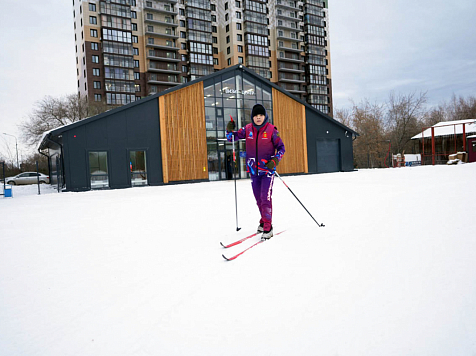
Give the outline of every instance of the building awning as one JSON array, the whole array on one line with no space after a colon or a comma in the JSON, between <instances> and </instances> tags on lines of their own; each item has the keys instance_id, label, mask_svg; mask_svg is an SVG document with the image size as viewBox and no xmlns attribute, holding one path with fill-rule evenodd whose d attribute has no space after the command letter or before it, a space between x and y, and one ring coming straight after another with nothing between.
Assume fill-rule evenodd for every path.
<instances>
[{"instance_id":1,"label":"building awning","mask_svg":"<svg viewBox=\"0 0 476 356\"><path fill-rule=\"evenodd\" d=\"M432 126L434 129L434 137L446 136L461 135L463 134L463 124L465 124L465 134L476 133L476 120L470 120L465 120L451 121L441 122L436 124ZM412 140L432 137L431 127L426 129L423 133L419 133L411 138Z\"/></svg>"}]
</instances>

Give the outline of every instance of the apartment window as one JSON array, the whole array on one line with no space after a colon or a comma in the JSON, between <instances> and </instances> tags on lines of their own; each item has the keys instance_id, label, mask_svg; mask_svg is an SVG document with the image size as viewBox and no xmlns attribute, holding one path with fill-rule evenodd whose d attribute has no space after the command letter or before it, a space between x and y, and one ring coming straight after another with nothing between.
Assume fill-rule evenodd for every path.
<instances>
[{"instance_id":1,"label":"apartment window","mask_svg":"<svg viewBox=\"0 0 476 356\"><path fill-rule=\"evenodd\" d=\"M153 20L153 14L149 13L147 13L146 16L148 20Z\"/></svg>"},{"instance_id":2,"label":"apartment window","mask_svg":"<svg viewBox=\"0 0 476 356\"><path fill-rule=\"evenodd\" d=\"M216 5L214 4L210 4L210 7L211 11L216 11Z\"/></svg>"},{"instance_id":3,"label":"apartment window","mask_svg":"<svg viewBox=\"0 0 476 356\"><path fill-rule=\"evenodd\" d=\"M182 66L182 71L183 73L187 73L188 69L187 71L187 66L183 65Z\"/></svg>"},{"instance_id":4,"label":"apartment window","mask_svg":"<svg viewBox=\"0 0 476 356\"><path fill-rule=\"evenodd\" d=\"M148 7L152 7L152 2L150 1L146 1L146 6Z\"/></svg>"},{"instance_id":5,"label":"apartment window","mask_svg":"<svg viewBox=\"0 0 476 356\"><path fill-rule=\"evenodd\" d=\"M240 8L241 8L241 5L240 1L235 1L235 7Z\"/></svg>"},{"instance_id":6,"label":"apartment window","mask_svg":"<svg viewBox=\"0 0 476 356\"><path fill-rule=\"evenodd\" d=\"M131 11L131 18L136 19L137 19L137 12L135 11Z\"/></svg>"},{"instance_id":7,"label":"apartment window","mask_svg":"<svg viewBox=\"0 0 476 356\"><path fill-rule=\"evenodd\" d=\"M168 40L166 40L166 46L173 47L174 47L174 45L172 41Z\"/></svg>"},{"instance_id":8,"label":"apartment window","mask_svg":"<svg viewBox=\"0 0 476 356\"><path fill-rule=\"evenodd\" d=\"M98 50L98 43L92 42L91 43L91 49L94 50Z\"/></svg>"},{"instance_id":9,"label":"apartment window","mask_svg":"<svg viewBox=\"0 0 476 356\"><path fill-rule=\"evenodd\" d=\"M92 24L97 24L97 17L94 16L90 16L89 19L89 23Z\"/></svg>"},{"instance_id":10,"label":"apartment window","mask_svg":"<svg viewBox=\"0 0 476 356\"><path fill-rule=\"evenodd\" d=\"M212 26L212 31L213 33L217 33L217 26Z\"/></svg>"},{"instance_id":11,"label":"apartment window","mask_svg":"<svg viewBox=\"0 0 476 356\"><path fill-rule=\"evenodd\" d=\"M180 20L179 24L180 22L180 27L185 27L186 25L184 20Z\"/></svg>"},{"instance_id":12,"label":"apartment window","mask_svg":"<svg viewBox=\"0 0 476 356\"><path fill-rule=\"evenodd\" d=\"M93 68L93 76L100 76L100 69L96 68Z\"/></svg>"},{"instance_id":13,"label":"apartment window","mask_svg":"<svg viewBox=\"0 0 476 356\"><path fill-rule=\"evenodd\" d=\"M132 23L131 26L132 24L132 31L137 31L138 28L136 23Z\"/></svg>"},{"instance_id":14,"label":"apartment window","mask_svg":"<svg viewBox=\"0 0 476 356\"><path fill-rule=\"evenodd\" d=\"M133 48L133 55L139 55L139 49L137 48Z\"/></svg>"},{"instance_id":15,"label":"apartment window","mask_svg":"<svg viewBox=\"0 0 476 356\"><path fill-rule=\"evenodd\" d=\"M102 101L102 97L101 94L94 94L94 99L96 102L100 102Z\"/></svg>"},{"instance_id":16,"label":"apartment window","mask_svg":"<svg viewBox=\"0 0 476 356\"><path fill-rule=\"evenodd\" d=\"M226 2L225 5L225 10L228 10L228 2Z\"/></svg>"},{"instance_id":17,"label":"apartment window","mask_svg":"<svg viewBox=\"0 0 476 356\"><path fill-rule=\"evenodd\" d=\"M226 39L226 43L229 43L230 41L230 36L227 36Z\"/></svg>"},{"instance_id":18,"label":"apartment window","mask_svg":"<svg viewBox=\"0 0 476 356\"><path fill-rule=\"evenodd\" d=\"M237 46L237 50L239 53L243 53L243 46L239 45Z\"/></svg>"},{"instance_id":19,"label":"apartment window","mask_svg":"<svg viewBox=\"0 0 476 356\"><path fill-rule=\"evenodd\" d=\"M150 25L147 26L147 31L150 32L154 32L154 27Z\"/></svg>"},{"instance_id":20,"label":"apartment window","mask_svg":"<svg viewBox=\"0 0 476 356\"><path fill-rule=\"evenodd\" d=\"M140 73L138 72L134 72L134 80L140 80Z\"/></svg>"},{"instance_id":21,"label":"apartment window","mask_svg":"<svg viewBox=\"0 0 476 356\"><path fill-rule=\"evenodd\" d=\"M180 38L186 39L186 32L182 31L180 33Z\"/></svg>"},{"instance_id":22,"label":"apartment window","mask_svg":"<svg viewBox=\"0 0 476 356\"><path fill-rule=\"evenodd\" d=\"M216 22L216 15L211 15L211 18L212 22Z\"/></svg>"},{"instance_id":23,"label":"apartment window","mask_svg":"<svg viewBox=\"0 0 476 356\"><path fill-rule=\"evenodd\" d=\"M229 15L227 14L229 13L225 14L225 21L228 21L229 19Z\"/></svg>"},{"instance_id":24,"label":"apartment window","mask_svg":"<svg viewBox=\"0 0 476 356\"><path fill-rule=\"evenodd\" d=\"M227 47L227 54L230 54L231 50L231 48L229 47Z\"/></svg>"},{"instance_id":25,"label":"apartment window","mask_svg":"<svg viewBox=\"0 0 476 356\"><path fill-rule=\"evenodd\" d=\"M140 92L141 91L140 86L140 84L136 84L134 85L135 91L136 92Z\"/></svg>"},{"instance_id":26,"label":"apartment window","mask_svg":"<svg viewBox=\"0 0 476 356\"><path fill-rule=\"evenodd\" d=\"M148 44L154 44L154 38L148 38Z\"/></svg>"},{"instance_id":27,"label":"apartment window","mask_svg":"<svg viewBox=\"0 0 476 356\"><path fill-rule=\"evenodd\" d=\"M242 35L241 34L237 34L237 41L242 41Z\"/></svg>"},{"instance_id":28,"label":"apartment window","mask_svg":"<svg viewBox=\"0 0 476 356\"><path fill-rule=\"evenodd\" d=\"M91 29L90 32L91 37L95 37L96 39L98 36L98 34L97 30L93 29Z\"/></svg>"},{"instance_id":29,"label":"apartment window","mask_svg":"<svg viewBox=\"0 0 476 356\"><path fill-rule=\"evenodd\" d=\"M96 4L92 3L89 3L89 11L96 12Z\"/></svg>"},{"instance_id":30,"label":"apartment window","mask_svg":"<svg viewBox=\"0 0 476 356\"><path fill-rule=\"evenodd\" d=\"M229 24L227 24L226 27L226 32L229 32Z\"/></svg>"},{"instance_id":31,"label":"apartment window","mask_svg":"<svg viewBox=\"0 0 476 356\"><path fill-rule=\"evenodd\" d=\"M217 41L217 37L212 37L212 43L213 43L217 44L218 42Z\"/></svg>"},{"instance_id":32,"label":"apartment window","mask_svg":"<svg viewBox=\"0 0 476 356\"><path fill-rule=\"evenodd\" d=\"M238 57L238 60L239 64L243 64L243 57Z\"/></svg>"},{"instance_id":33,"label":"apartment window","mask_svg":"<svg viewBox=\"0 0 476 356\"><path fill-rule=\"evenodd\" d=\"M217 47L213 47L213 54L218 54L218 48Z\"/></svg>"},{"instance_id":34,"label":"apartment window","mask_svg":"<svg viewBox=\"0 0 476 356\"><path fill-rule=\"evenodd\" d=\"M87 84L85 81L84 85L84 89L86 92L87 88Z\"/></svg>"},{"instance_id":35,"label":"apartment window","mask_svg":"<svg viewBox=\"0 0 476 356\"><path fill-rule=\"evenodd\" d=\"M236 17L237 19L241 19L241 12L237 11L236 13Z\"/></svg>"},{"instance_id":36,"label":"apartment window","mask_svg":"<svg viewBox=\"0 0 476 356\"><path fill-rule=\"evenodd\" d=\"M132 38L132 42L134 43L138 43L138 36L134 36L133 34Z\"/></svg>"},{"instance_id":37,"label":"apartment window","mask_svg":"<svg viewBox=\"0 0 476 356\"><path fill-rule=\"evenodd\" d=\"M85 65L86 64L85 59L85 57L83 57L83 65Z\"/></svg>"},{"instance_id":38,"label":"apartment window","mask_svg":"<svg viewBox=\"0 0 476 356\"><path fill-rule=\"evenodd\" d=\"M237 30L242 30L242 24L241 23L237 23L236 26Z\"/></svg>"},{"instance_id":39,"label":"apartment window","mask_svg":"<svg viewBox=\"0 0 476 356\"><path fill-rule=\"evenodd\" d=\"M134 68L139 68L139 60L134 60Z\"/></svg>"},{"instance_id":40,"label":"apartment window","mask_svg":"<svg viewBox=\"0 0 476 356\"><path fill-rule=\"evenodd\" d=\"M82 52L85 52L85 45L83 42L82 47Z\"/></svg>"},{"instance_id":41,"label":"apartment window","mask_svg":"<svg viewBox=\"0 0 476 356\"><path fill-rule=\"evenodd\" d=\"M94 89L101 89L101 82L97 81L94 81L93 84Z\"/></svg>"},{"instance_id":42,"label":"apartment window","mask_svg":"<svg viewBox=\"0 0 476 356\"><path fill-rule=\"evenodd\" d=\"M188 61L187 60L187 56L182 54L181 56L181 60L184 62Z\"/></svg>"},{"instance_id":43,"label":"apartment window","mask_svg":"<svg viewBox=\"0 0 476 356\"><path fill-rule=\"evenodd\" d=\"M186 50L186 43L184 42L181 43L181 48L182 50Z\"/></svg>"},{"instance_id":44,"label":"apartment window","mask_svg":"<svg viewBox=\"0 0 476 356\"><path fill-rule=\"evenodd\" d=\"M231 58L228 58L227 63L229 67L231 64Z\"/></svg>"},{"instance_id":45,"label":"apartment window","mask_svg":"<svg viewBox=\"0 0 476 356\"><path fill-rule=\"evenodd\" d=\"M92 62L95 63L99 63L99 57L100 56L94 55L92 57Z\"/></svg>"},{"instance_id":46,"label":"apartment window","mask_svg":"<svg viewBox=\"0 0 476 356\"><path fill-rule=\"evenodd\" d=\"M185 10L181 8L180 10L179 8L179 12L180 16L185 16Z\"/></svg>"}]
</instances>

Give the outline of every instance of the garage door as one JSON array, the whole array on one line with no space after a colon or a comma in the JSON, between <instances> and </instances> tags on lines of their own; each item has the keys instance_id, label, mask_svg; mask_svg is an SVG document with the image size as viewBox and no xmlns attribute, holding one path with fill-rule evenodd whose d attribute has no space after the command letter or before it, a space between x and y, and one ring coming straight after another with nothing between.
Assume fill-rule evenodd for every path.
<instances>
[{"instance_id":1,"label":"garage door","mask_svg":"<svg viewBox=\"0 0 476 356\"><path fill-rule=\"evenodd\" d=\"M320 173L337 172L341 170L340 164L341 160L340 153L340 144L339 139L327 140L328 139L316 140L317 150L317 172Z\"/></svg>"}]
</instances>

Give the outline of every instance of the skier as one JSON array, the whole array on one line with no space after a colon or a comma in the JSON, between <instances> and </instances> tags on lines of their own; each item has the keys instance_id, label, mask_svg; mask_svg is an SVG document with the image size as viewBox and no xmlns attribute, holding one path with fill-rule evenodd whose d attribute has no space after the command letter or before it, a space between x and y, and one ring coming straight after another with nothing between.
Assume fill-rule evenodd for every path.
<instances>
[{"instance_id":1,"label":"skier","mask_svg":"<svg viewBox=\"0 0 476 356\"><path fill-rule=\"evenodd\" d=\"M227 138L231 143L233 135L235 140L242 139L246 139L246 162L247 172L250 173L253 193L255 197L261 216L257 232L262 232L262 239L269 239L273 236L272 217L272 190L274 179L274 174L277 166L285 153L285 147L276 127L269 123L268 115L264 106L260 104L255 104L251 112L252 123L248 124L237 131L233 131L235 128L235 121L230 121L227 125Z\"/></svg>"}]
</instances>

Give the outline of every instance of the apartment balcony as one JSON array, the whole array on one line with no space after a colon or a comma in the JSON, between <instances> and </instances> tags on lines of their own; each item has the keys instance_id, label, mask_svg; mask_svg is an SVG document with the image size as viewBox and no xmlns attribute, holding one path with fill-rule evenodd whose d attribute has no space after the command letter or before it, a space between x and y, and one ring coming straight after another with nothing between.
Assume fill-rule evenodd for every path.
<instances>
[{"instance_id":1,"label":"apartment balcony","mask_svg":"<svg viewBox=\"0 0 476 356\"><path fill-rule=\"evenodd\" d=\"M278 50L282 50L292 52L298 53L305 52L297 46L296 48L284 46L285 45L281 46L278 43Z\"/></svg>"},{"instance_id":2,"label":"apartment balcony","mask_svg":"<svg viewBox=\"0 0 476 356\"><path fill-rule=\"evenodd\" d=\"M157 0L157 2L172 3L176 3L179 1L177 0Z\"/></svg>"},{"instance_id":3,"label":"apartment balcony","mask_svg":"<svg viewBox=\"0 0 476 356\"><path fill-rule=\"evenodd\" d=\"M303 11L298 8L300 7L291 6L288 1L277 0L275 5L277 9L278 8L282 8L290 10L299 11Z\"/></svg>"},{"instance_id":4,"label":"apartment balcony","mask_svg":"<svg viewBox=\"0 0 476 356\"><path fill-rule=\"evenodd\" d=\"M147 23L159 25L172 27L176 27L180 26L178 24L171 21L171 22L157 20L149 19L144 19L144 22Z\"/></svg>"},{"instance_id":5,"label":"apartment balcony","mask_svg":"<svg viewBox=\"0 0 476 356\"><path fill-rule=\"evenodd\" d=\"M304 84L306 83L305 80L301 79L299 75L299 79L295 76L291 77L287 77L281 74L282 75L279 75L278 81L282 83L295 83Z\"/></svg>"},{"instance_id":6,"label":"apartment balcony","mask_svg":"<svg viewBox=\"0 0 476 356\"><path fill-rule=\"evenodd\" d=\"M169 62L176 62L174 63L180 62L180 59L178 58L164 57L149 55L147 55L147 59L152 60L164 61Z\"/></svg>"},{"instance_id":7,"label":"apartment balcony","mask_svg":"<svg viewBox=\"0 0 476 356\"><path fill-rule=\"evenodd\" d=\"M156 80L148 80L147 83L150 84L165 85L176 86L183 83L177 82L168 81Z\"/></svg>"},{"instance_id":8,"label":"apartment balcony","mask_svg":"<svg viewBox=\"0 0 476 356\"><path fill-rule=\"evenodd\" d=\"M282 72L297 73L305 73L305 70L299 69L301 68L300 65L296 64L297 65L287 65L283 63L280 63L278 66L278 71Z\"/></svg>"},{"instance_id":9,"label":"apartment balcony","mask_svg":"<svg viewBox=\"0 0 476 356\"><path fill-rule=\"evenodd\" d=\"M164 7L154 7L144 6L144 11L148 11L152 12L168 14L175 15L177 15L178 12L174 10L168 10ZM166 1L169 2L174 2L172 1Z\"/></svg>"},{"instance_id":10,"label":"apartment balcony","mask_svg":"<svg viewBox=\"0 0 476 356\"><path fill-rule=\"evenodd\" d=\"M164 32L146 31L145 34L151 36L155 36L165 38L173 39L177 39L180 37L177 35L172 33L170 34Z\"/></svg>"},{"instance_id":11,"label":"apartment balcony","mask_svg":"<svg viewBox=\"0 0 476 356\"><path fill-rule=\"evenodd\" d=\"M159 73L170 74L181 74L181 71L180 71L176 69L158 68L154 68L149 66L148 69L149 72Z\"/></svg>"},{"instance_id":12,"label":"apartment balcony","mask_svg":"<svg viewBox=\"0 0 476 356\"><path fill-rule=\"evenodd\" d=\"M295 94L306 94L306 91L302 89L300 84L290 84L278 83L279 86L289 92Z\"/></svg>"},{"instance_id":13,"label":"apartment balcony","mask_svg":"<svg viewBox=\"0 0 476 356\"><path fill-rule=\"evenodd\" d=\"M168 50L172 51L176 51L180 50L180 48L171 46L164 45L150 44L148 44L147 42L146 47L150 47L152 48Z\"/></svg>"},{"instance_id":14,"label":"apartment balcony","mask_svg":"<svg viewBox=\"0 0 476 356\"><path fill-rule=\"evenodd\" d=\"M283 34L284 35L279 35L279 33L278 32L277 39L279 40L283 40L295 42L301 42L303 41L299 38L296 38L288 37ZM297 30L296 32L298 32Z\"/></svg>"},{"instance_id":15,"label":"apartment balcony","mask_svg":"<svg viewBox=\"0 0 476 356\"><path fill-rule=\"evenodd\" d=\"M277 23L276 28L284 29L285 30L289 30L297 32L304 32L298 26L294 27L293 28L291 24L284 22L286 23L278 24ZM296 23L298 21L296 21L292 23Z\"/></svg>"},{"instance_id":16,"label":"apartment balcony","mask_svg":"<svg viewBox=\"0 0 476 356\"><path fill-rule=\"evenodd\" d=\"M304 59L293 57L287 57L283 56L285 57L279 57L277 58L278 62L281 61L295 63L304 63Z\"/></svg>"},{"instance_id":17,"label":"apartment balcony","mask_svg":"<svg viewBox=\"0 0 476 356\"><path fill-rule=\"evenodd\" d=\"M319 7L324 8L324 0L306 0L306 4L317 6Z\"/></svg>"},{"instance_id":18,"label":"apartment balcony","mask_svg":"<svg viewBox=\"0 0 476 356\"><path fill-rule=\"evenodd\" d=\"M289 14L284 13L278 14L276 11L276 18L279 18L292 21L301 22L302 22L303 15L301 11L297 17L294 17L287 15Z\"/></svg>"}]
</instances>

